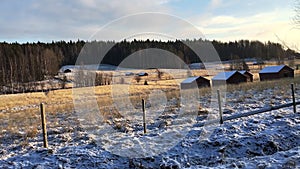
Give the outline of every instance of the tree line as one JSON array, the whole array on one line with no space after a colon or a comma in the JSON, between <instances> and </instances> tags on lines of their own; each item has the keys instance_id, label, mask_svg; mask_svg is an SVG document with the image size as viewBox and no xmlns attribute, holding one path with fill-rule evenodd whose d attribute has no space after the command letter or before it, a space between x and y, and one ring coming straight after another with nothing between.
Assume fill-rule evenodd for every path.
<instances>
[{"instance_id":1,"label":"tree line","mask_svg":"<svg viewBox=\"0 0 300 169\"><path fill-rule=\"evenodd\" d=\"M74 65L81 50L85 44L90 43L96 46L98 50L102 50L102 48L113 46L106 54L101 63L114 65L118 65L129 55L141 50L151 48L156 48L168 51L174 54L183 60L186 64L197 62L202 62L189 46L190 45L202 43L210 43L214 46L222 61L231 60L234 58L238 58L242 59L247 58L255 58L261 60L268 60L273 59L278 60L282 60L291 56L300 56L297 52L289 49L285 49L281 44L270 42L263 43L259 41L255 41L243 40L231 42L210 41L199 39L187 40L182 41L178 40L174 41L138 40L128 41L124 40L117 43L113 41L97 41L87 42L79 40L66 42L62 41L47 43L38 42L36 43L28 43L20 44L16 42L14 43L8 43L4 42L0 43L0 86L8 86L12 88L14 85L54 78L61 66L66 65ZM91 63L83 63L86 64L93 64Z\"/></svg>"}]
</instances>

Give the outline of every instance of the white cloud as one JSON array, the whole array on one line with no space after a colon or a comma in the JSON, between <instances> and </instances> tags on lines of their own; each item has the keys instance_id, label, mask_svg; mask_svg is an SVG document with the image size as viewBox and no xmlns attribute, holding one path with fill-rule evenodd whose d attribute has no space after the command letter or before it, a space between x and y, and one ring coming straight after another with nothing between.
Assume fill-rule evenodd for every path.
<instances>
[{"instance_id":1,"label":"white cloud","mask_svg":"<svg viewBox=\"0 0 300 169\"><path fill-rule=\"evenodd\" d=\"M113 20L128 15L141 12L159 12L172 14L182 16L197 27L207 38L212 39L225 40L252 39L264 41L277 41L275 34L290 44L296 44L300 41L298 37L299 29L293 29L290 19L294 14L290 8L272 8L267 11L253 11L244 7L238 10L237 5L243 5L240 3L246 3L236 0L230 0L226 1L220 0L212 0L205 6L195 7L192 15L186 16L184 10L190 10L186 7L190 2L178 0L133 0L129 1L109 0L76 0L72 1L62 0L35 0L31 3L24 2L20 5L12 0L0 5L0 13L3 17L0 18L1 25L0 30L0 41L16 41L20 39L24 39L28 41L34 40L47 41L55 40L82 39L86 40L103 26ZM182 25L174 25L163 18L155 18L150 15L143 20L132 23L136 27L142 26L150 28L158 32L177 33L179 37L195 38L202 37L201 33L193 31L189 28ZM116 38L124 31L130 32L131 27L115 30ZM163 26L153 28L152 22L154 19L155 23L159 23ZM173 9L172 1L176 1L175 5L184 4L184 8L177 6ZM257 7L257 3L252 3L252 6L248 1L248 6ZM229 13L227 9L233 10ZM247 14L243 14L244 9ZM227 12L223 12L225 8Z\"/></svg>"},{"instance_id":2,"label":"white cloud","mask_svg":"<svg viewBox=\"0 0 300 169\"><path fill-rule=\"evenodd\" d=\"M245 20L242 18L238 18L230 16L215 16L217 17L213 17L210 21L209 19L209 22L206 24L211 27L212 26L214 25L219 26L225 25L240 24L245 23Z\"/></svg>"},{"instance_id":3,"label":"white cloud","mask_svg":"<svg viewBox=\"0 0 300 169\"><path fill-rule=\"evenodd\" d=\"M14 3L9 4L11 10L7 10L10 12L7 16L13 16L15 19L5 19L5 24L1 24L0 33L0 41L14 41L20 39L27 39L31 42L32 37L39 37L43 40L47 37L53 38L47 40L50 41L53 39L88 39L92 34L103 26L113 20L126 15L142 12L168 12L169 10L167 7L161 4L167 3L167 0L156 0L152 1L144 0L134 0L121 2L117 0L112 0L108 1L104 0L76 0L72 1L58 0L45 0L41 1L35 1L32 3L25 3L19 11L16 12ZM1 13L1 6L0 8L0 15Z\"/></svg>"},{"instance_id":4,"label":"white cloud","mask_svg":"<svg viewBox=\"0 0 300 169\"><path fill-rule=\"evenodd\" d=\"M294 25L293 25L291 20L292 12L288 10L275 10L271 12L266 12L258 13L255 15L242 17L221 15L217 16L206 17L206 18L200 17L190 18L190 21L196 25L203 33L208 39L215 39L223 41L231 41L243 39L255 40L259 40L263 42L270 41L277 42L281 43L277 36L282 40L288 44L295 49L298 45L298 50L300 46L299 42L300 40L299 33L300 35L300 29L294 29ZM198 19L202 18L202 20Z\"/></svg>"}]
</instances>

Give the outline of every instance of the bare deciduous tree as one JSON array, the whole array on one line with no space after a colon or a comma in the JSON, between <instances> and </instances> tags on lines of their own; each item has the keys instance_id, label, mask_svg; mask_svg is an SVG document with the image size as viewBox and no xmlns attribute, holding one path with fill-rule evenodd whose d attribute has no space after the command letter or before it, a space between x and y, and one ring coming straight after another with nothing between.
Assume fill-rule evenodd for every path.
<instances>
[{"instance_id":1,"label":"bare deciduous tree","mask_svg":"<svg viewBox=\"0 0 300 169\"><path fill-rule=\"evenodd\" d=\"M163 72L158 69L156 69L157 75L157 77L160 81L162 79L163 73Z\"/></svg>"}]
</instances>

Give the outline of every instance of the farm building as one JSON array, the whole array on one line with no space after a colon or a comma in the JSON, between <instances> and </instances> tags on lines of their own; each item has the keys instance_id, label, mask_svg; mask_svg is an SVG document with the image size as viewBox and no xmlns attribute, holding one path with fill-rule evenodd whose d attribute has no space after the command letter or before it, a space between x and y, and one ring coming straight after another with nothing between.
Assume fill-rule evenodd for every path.
<instances>
[{"instance_id":1,"label":"farm building","mask_svg":"<svg viewBox=\"0 0 300 169\"><path fill-rule=\"evenodd\" d=\"M293 69L288 66L284 65L280 65L278 66L270 66L266 67L259 72L260 80L262 81L276 79L288 77L294 77L294 69Z\"/></svg>"},{"instance_id":2,"label":"farm building","mask_svg":"<svg viewBox=\"0 0 300 169\"><path fill-rule=\"evenodd\" d=\"M194 77L190 77L181 82L181 89L188 89L195 88L197 86L198 88L203 87L210 87L210 80L207 79L201 76L196 76Z\"/></svg>"},{"instance_id":3,"label":"farm building","mask_svg":"<svg viewBox=\"0 0 300 169\"><path fill-rule=\"evenodd\" d=\"M66 69L62 72L65 73L71 73L73 71L70 69Z\"/></svg>"},{"instance_id":4,"label":"farm building","mask_svg":"<svg viewBox=\"0 0 300 169\"><path fill-rule=\"evenodd\" d=\"M67 73L74 72L75 69L76 71L76 66L74 65L64 65L66 66L62 66L59 71L58 73Z\"/></svg>"},{"instance_id":5,"label":"farm building","mask_svg":"<svg viewBox=\"0 0 300 169\"><path fill-rule=\"evenodd\" d=\"M190 65L189 63L189 68L192 69L205 69L205 67L203 63L191 63Z\"/></svg>"},{"instance_id":6,"label":"farm building","mask_svg":"<svg viewBox=\"0 0 300 169\"><path fill-rule=\"evenodd\" d=\"M239 72L237 71L231 71L227 72L221 72L212 78L212 85L215 86L227 84L238 84L243 82L247 82L247 77Z\"/></svg>"},{"instance_id":7,"label":"farm building","mask_svg":"<svg viewBox=\"0 0 300 169\"><path fill-rule=\"evenodd\" d=\"M141 72L136 74L138 76L148 76L148 73L146 72Z\"/></svg>"},{"instance_id":8,"label":"farm building","mask_svg":"<svg viewBox=\"0 0 300 169\"><path fill-rule=\"evenodd\" d=\"M242 70L238 72L246 76L247 78L247 82L253 82L253 74L248 71L244 70Z\"/></svg>"},{"instance_id":9,"label":"farm building","mask_svg":"<svg viewBox=\"0 0 300 169\"><path fill-rule=\"evenodd\" d=\"M131 76L135 74L132 72L127 72L126 71L125 76Z\"/></svg>"}]
</instances>

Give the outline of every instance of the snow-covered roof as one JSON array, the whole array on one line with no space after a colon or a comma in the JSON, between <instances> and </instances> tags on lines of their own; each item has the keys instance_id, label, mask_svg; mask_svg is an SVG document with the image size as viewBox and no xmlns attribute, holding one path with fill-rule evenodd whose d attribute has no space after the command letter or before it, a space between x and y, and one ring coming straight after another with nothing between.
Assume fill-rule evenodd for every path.
<instances>
[{"instance_id":1,"label":"snow-covered roof","mask_svg":"<svg viewBox=\"0 0 300 169\"><path fill-rule=\"evenodd\" d=\"M239 73L244 74L247 72L252 75L251 73L245 70L240 70L242 71L238 71Z\"/></svg>"},{"instance_id":2,"label":"snow-covered roof","mask_svg":"<svg viewBox=\"0 0 300 169\"><path fill-rule=\"evenodd\" d=\"M125 75L128 76L134 75L134 73L132 72L125 72Z\"/></svg>"},{"instance_id":3,"label":"snow-covered roof","mask_svg":"<svg viewBox=\"0 0 300 169\"><path fill-rule=\"evenodd\" d=\"M196 79L200 77L201 76L196 76L194 77L190 77L182 81L181 83L191 83L196 80Z\"/></svg>"},{"instance_id":4,"label":"snow-covered roof","mask_svg":"<svg viewBox=\"0 0 300 169\"><path fill-rule=\"evenodd\" d=\"M260 73L277 73L278 72L286 66L284 65L280 65L278 66L270 66L266 67L259 72Z\"/></svg>"},{"instance_id":5,"label":"snow-covered roof","mask_svg":"<svg viewBox=\"0 0 300 169\"><path fill-rule=\"evenodd\" d=\"M217 75L212 78L212 80L227 80L228 79L238 71L230 71L228 72L221 72L217 74Z\"/></svg>"},{"instance_id":6,"label":"snow-covered roof","mask_svg":"<svg viewBox=\"0 0 300 169\"><path fill-rule=\"evenodd\" d=\"M136 74L139 76L147 76L149 74L146 72L140 72Z\"/></svg>"},{"instance_id":7,"label":"snow-covered roof","mask_svg":"<svg viewBox=\"0 0 300 169\"><path fill-rule=\"evenodd\" d=\"M76 69L75 66L76 65L64 65L66 66L62 66L59 71L59 72L63 72L67 70L67 69L72 70Z\"/></svg>"},{"instance_id":8,"label":"snow-covered roof","mask_svg":"<svg viewBox=\"0 0 300 169\"><path fill-rule=\"evenodd\" d=\"M192 69L204 69L205 67L203 63L191 63L190 65L189 63L189 68Z\"/></svg>"},{"instance_id":9,"label":"snow-covered roof","mask_svg":"<svg viewBox=\"0 0 300 169\"><path fill-rule=\"evenodd\" d=\"M246 70L243 70L239 71L239 73L243 74L247 72Z\"/></svg>"}]
</instances>

